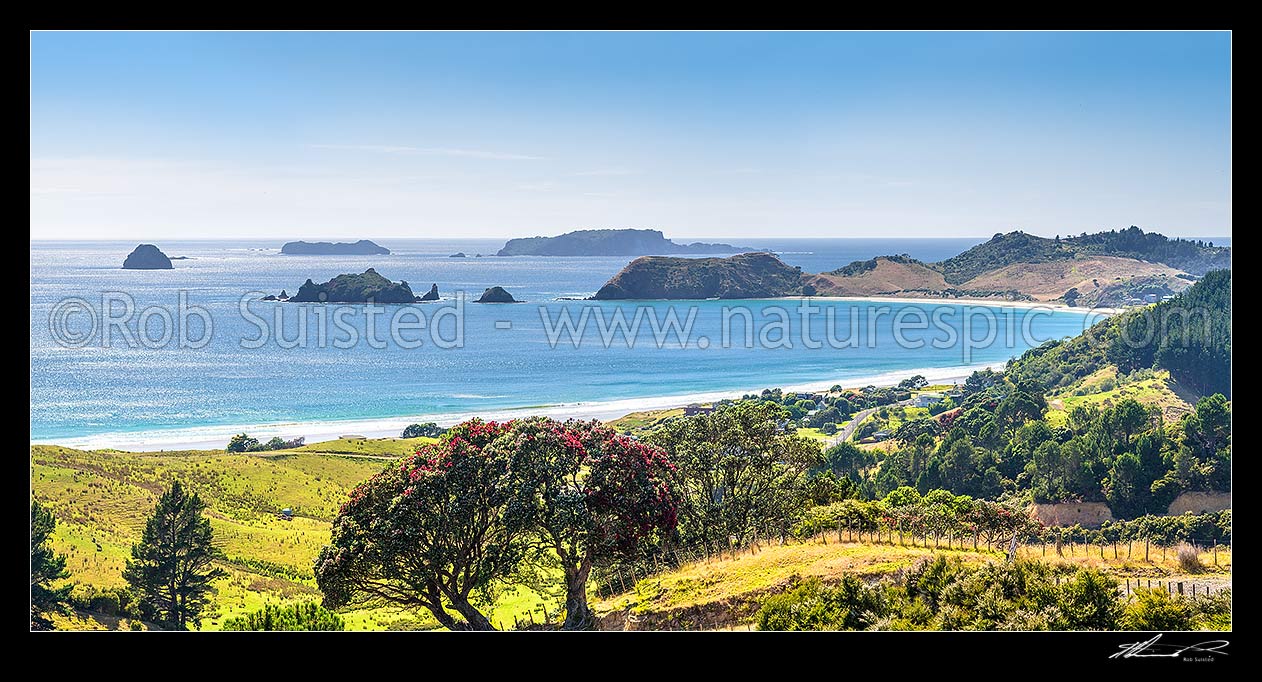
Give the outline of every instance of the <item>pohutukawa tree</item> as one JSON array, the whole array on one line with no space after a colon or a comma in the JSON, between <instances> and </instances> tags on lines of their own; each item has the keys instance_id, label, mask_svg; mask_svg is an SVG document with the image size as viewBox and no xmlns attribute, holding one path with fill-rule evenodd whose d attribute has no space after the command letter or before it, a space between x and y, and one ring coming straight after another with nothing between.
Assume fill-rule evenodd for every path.
<instances>
[{"instance_id":1,"label":"pohutukawa tree","mask_svg":"<svg viewBox=\"0 0 1262 682\"><path fill-rule=\"evenodd\" d=\"M455 630L494 628L470 598L488 596L492 587L515 577L519 564L535 551L552 552L560 560L567 589L566 628L591 627L586 588L592 566L623 553L632 554L672 532L675 521L675 501L670 486L670 465L662 451L619 435L595 422L557 422L543 417L500 424L472 420L452 428L439 443L422 447L415 456L385 470L357 488L334 522L331 544L323 549L314 570L327 607L388 604L427 609L443 626Z\"/></svg>"},{"instance_id":2,"label":"pohutukawa tree","mask_svg":"<svg viewBox=\"0 0 1262 682\"><path fill-rule=\"evenodd\" d=\"M212 581L228 574L213 564L216 554L212 544L213 532L209 521L203 514L207 506L196 493L190 494L177 480L161 497L152 515L147 522L140 543L132 547L132 559L127 562L123 576L138 595L142 611L148 613L158 623L181 630L200 621L200 614L209 601Z\"/></svg>"},{"instance_id":3,"label":"pohutukawa tree","mask_svg":"<svg viewBox=\"0 0 1262 682\"><path fill-rule=\"evenodd\" d=\"M530 518L531 531L540 548L554 552L561 562L566 588L565 629L588 629L594 620L587 602L587 583L593 566L621 556L635 556L647 546L660 542L674 531L678 503L671 484L674 468L663 450L620 435L596 421L568 421L563 423L542 417L513 422L505 435L491 446L509 456Z\"/></svg>"},{"instance_id":4,"label":"pohutukawa tree","mask_svg":"<svg viewBox=\"0 0 1262 682\"><path fill-rule=\"evenodd\" d=\"M415 455L391 466L357 487L334 521L331 542L322 549L315 566L316 579L327 607L390 605L427 609L442 625L452 630L489 630L495 627L472 602L486 593L493 583L511 575L527 550L531 509L523 503L518 484L510 477L511 452L486 448L505 431L504 425L474 419L452 428L438 444L422 446Z\"/></svg>"}]
</instances>

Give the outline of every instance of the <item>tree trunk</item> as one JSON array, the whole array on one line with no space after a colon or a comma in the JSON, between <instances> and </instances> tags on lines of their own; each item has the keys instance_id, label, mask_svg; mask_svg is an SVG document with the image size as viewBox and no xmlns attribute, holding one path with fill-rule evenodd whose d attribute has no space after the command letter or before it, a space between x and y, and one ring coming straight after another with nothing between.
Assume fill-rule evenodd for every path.
<instances>
[{"instance_id":1,"label":"tree trunk","mask_svg":"<svg viewBox=\"0 0 1262 682\"><path fill-rule=\"evenodd\" d=\"M594 629L595 621L588 604L586 589L587 580L590 572L590 564L574 568L566 568L566 617L562 626L562 630L587 630Z\"/></svg>"},{"instance_id":2,"label":"tree trunk","mask_svg":"<svg viewBox=\"0 0 1262 682\"><path fill-rule=\"evenodd\" d=\"M464 624L458 624L456 629L467 630L496 630L488 618L475 608L468 600L467 595L454 590L449 589L445 586L439 585L438 588L451 604L451 605L465 620Z\"/></svg>"},{"instance_id":3,"label":"tree trunk","mask_svg":"<svg viewBox=\"0 0 1262 682\"><path fill-rule=\"evenodd\" d=\"M467 624L454 618L454 617L439 605L437 606L430 604L426 607L441 625L452 631L460 631L469 629Z\"/></svg>"},{"instance_id":4,"label":"tree trunk","mask_svg":"<svg viewBox=\"0 0 1262 682\"><path fill-rule=\"evenodd\" d=\"M451 600L453 608L467 621L467 629L471 630L490 631L496 629L486 616L485 616L468 602L467 598L456 596Z\"/></svg>"}]
</instances>

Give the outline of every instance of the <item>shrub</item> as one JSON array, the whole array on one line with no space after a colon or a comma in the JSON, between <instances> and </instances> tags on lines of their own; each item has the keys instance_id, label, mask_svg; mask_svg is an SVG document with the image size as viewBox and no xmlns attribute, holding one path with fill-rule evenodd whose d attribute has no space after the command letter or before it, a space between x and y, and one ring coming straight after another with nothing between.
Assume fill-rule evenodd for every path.
<instances>
[{"instance_id":1,"label":"shrub","mask_svg":"<svg viewBox=\"0 0 1262 682\"><path fill-rule=\"evenodd\" d=\"M326 609L316 602L303 603L280 606L268 604L262 609L239 617L226 620L222 628L227 631L340 631L345 629L344 621L335 613Z\"/></svg>"},{"instance_id":2,"label":"shrub","mask_svg":"<svg viewBox=\"0 0 1262 682\"><path fill-rule=\"evenodd\" d=\"M260 445L258 440L243 433L232 436L226 448L227 452L232 452L236 453L254 451L258 449Z\"/></svg>"},{"instance_id":3,"label":"shrub","mask_svg":"<svg viewBox=\"0 0 1262 682\"><path fill-rule=\"evenodd\" d=\"M1192 629L1193 625L1194 610L1188 600L1170 595L1165 589L1139 589L1126 606L1120 623L1124 629L1149 631L1182 630Z\"/></svg>"},{"instance_id":4,"label":"shrub","mask_svg":"<svg viewBox=\"0 0 1262 682\"><path fill-rule=\"evenodd\" d=\"M98 588L92 585L76 585L70 594L69 601L76 608L109 616L135 616L135 602L133 593L127 587Z\"/></svg>"},{"instance_id":5,"label":"shrub","mask_svg":"<svg viewBox=\"0 0 1262 682\"><path fill-rule=\"evenodd\" d=\"M836 424L832 422L828 422L823 424L820 430L823 434L828 435L832 435L836 434L838 430Z\"/></svg>"},{"instance_id":6,"label":"shrub","mask_svg":"<svg viewBox=\"0 0 1262 682\"><path fill-rule=\"evenodd\" d=\"M1106 630L1115 629L1122 612L1122 608L1117 592L1117 581L1096 570L1083 570L1077 574L1061 588L1061 605L1071 629L1089 629Z\"/></svg>"},{"instance_id":7,"label":"shrub","mask_svg":"<svg viewBox=\"0 0 1262 682\"><path fill-rule=\"evenodd\" d=\"M873 625L882 614L880 590L869 588L852 575L846 575L837 586L826 586L817 578L811 578L789 591L767 598L756 617L760 630L861 630Z\"/></svg>"},{"instance_id":8,"label":"shrub","mask_svg":"<svg viewBox=\"0 0 1262 682\"><path fill-rule=\"evenodd\" d=\"M1181 569L1189 573L1198 573L1203 571L1204 567L1199 558L1199 551L1193 546L1186 543L1181 543L1176 548L1176 558Z\"/></svg>"},{"instance_id":9,"label":"shrub","mask_svg":"<svg viewBox=\"0 0 1262 682\"><path fill-rule=\"evenodd\" d=\"M438 437L447 431L433 422L428 422L423 424L412 424L406 427L400 436L403 438L432 437Z\"/></svg>"},{"instance_id":10,"label":"shrub","mask_svg":"<svg viewBox=\"0 0 1262 682\"><path fill-rule=\"evenodd\" d=\"M1232 609L1231 588L1225 588L1212 594L1201 595L1191 600L1195 627L1199 629L1220 630L1230 630L1232 626L1231 607Z\"/></svg>"}]
</instances>

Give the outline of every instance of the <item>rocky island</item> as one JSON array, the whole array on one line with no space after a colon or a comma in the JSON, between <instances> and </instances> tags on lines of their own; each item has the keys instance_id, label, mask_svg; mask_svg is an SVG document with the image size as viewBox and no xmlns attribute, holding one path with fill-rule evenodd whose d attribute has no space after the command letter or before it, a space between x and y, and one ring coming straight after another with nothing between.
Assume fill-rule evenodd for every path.
<instances>
[{"instance_id":1,"label":"rocky island","mask_svg":"<svg viewBox=\"0 0 1262 682\"><path fill-rule=\"evenodd\" d=\"M479 303L520 303L513 296L502 287L498 286L494 286L486 289L482 295L474 302Z\"/></svg>"},{"instance_id":2,"label":"rocky island","mask_svg":"<svg viewBox=\"0 0 1262 682\"><path fill-rule=\"evenodd\" d=\"M801 269L786 264L770 253L742 253L726 258L690 258L647 256L635 259L606 283L594 296L594 300L640 299L717 299L764 298L814 294L813 290L805 289Z\"/></svg>"},{"instance_id":3,"label":"rocky island","mask_svg":"<svg viewBox=\"0 0 1262 682\"><path fill-rule=\"evenodd\" d=\"M310 302L323 303L414 303L416 298L406 281L394 283L377 273L372 267L361 274L341 274L322 284L317 284L308 278L296 294L288 301L300 303Z\"/></svg>"},{"instance_id":4,"label":"rocky island","mask_svg":"<svg viewBox=\"0 0 1262 682\"><path fill-rule=\"evenodd\" d=\"M439 300L439 291L436 283L431 285L431 289L426 293L416 298L418 302L436 301Z\"/></svg>"},{"instance_id":5,"label":"rocky island","mask_svg":"<svg viewBox=\"0 0 1262 682\"><path fill-rule=\"evenodd\" d=\"M496 256L625 256L691 254L716 254L746 252L754 249L718 243L704 243L678 244L664 237L662 231L647 229L595 229L575 231L552 237L535 237L510 239Z\"/></svg>"},{"instance_id":6,"label":"rocky island","mask_svg":"<svg viewBox=\"0 0 1262 682\"><path fill-rule=\"evenodd\" d=\"M150 244L140 244L129 254L122 265L123 269L149 270L162 269L174 269L171 261L157 246Z\"/></svg>"},{"instance_id":7,"label":"rocky island","mask_svg":"<svg viewBox=\"0 0 1262 682\"><path fill-rule=\"evenodd\" d=\"M389 249L380 246L369 240L361 240L352 243L346 242L331 243L327 242L307 242L303 241L289 242L283 245L280 253L288 255L387 255L391 253Z\"/></svg>"}]
</instances>

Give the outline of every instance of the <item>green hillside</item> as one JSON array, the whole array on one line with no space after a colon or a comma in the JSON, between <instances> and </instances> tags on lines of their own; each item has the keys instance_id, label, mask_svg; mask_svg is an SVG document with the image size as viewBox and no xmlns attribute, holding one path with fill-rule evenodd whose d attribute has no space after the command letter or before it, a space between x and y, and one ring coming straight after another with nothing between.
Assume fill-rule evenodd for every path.
<instances>
[{"instance_id":1,"label":"green hillside","mask_svg":"<svg viewBox=\"0 0 1262 682\"><path fill-rule=\"evenodd\" d=\"M311 568L322 546L329 541L330 523L354 486L378 471L390 459L378 459L394 439L368 439L377 446L367 456L345 456L319 452L349 448L347 440L312 444L298 450L248 454L228 454L221 450L148 453L79 450L55 446L31 446L32 495L52 510L59 521L53 537L53 549L68 556L67 566L77 590L123 587L122 571L132 543L139 539L146 518L164 488L177 479L206 499L217 548L222 554L220 565L230 576L215 583L216 597L202 624L203 629L219 629L226 619L262 608L266 604L320 599ZM432 628L438 625L426 616L378 608L346 614L347 629ZM525 621L532 610L541 617L544 600L529 590L518 588L501 593L493 618L511 624L515 616ZM106 628L108 618L61 618L58 627ZM284 507L293 510L293 521L278 518ZM550 614L556 610L555 600L547 601Z\"/></svg>"}]
</instances>

